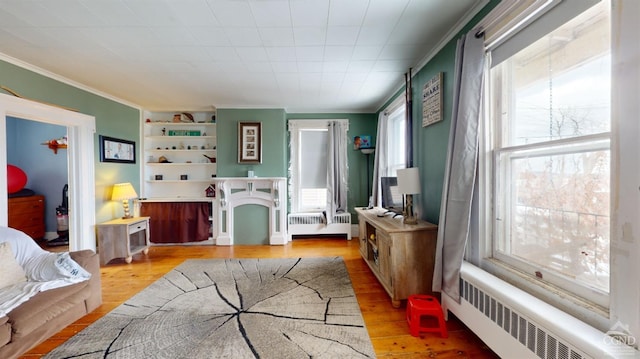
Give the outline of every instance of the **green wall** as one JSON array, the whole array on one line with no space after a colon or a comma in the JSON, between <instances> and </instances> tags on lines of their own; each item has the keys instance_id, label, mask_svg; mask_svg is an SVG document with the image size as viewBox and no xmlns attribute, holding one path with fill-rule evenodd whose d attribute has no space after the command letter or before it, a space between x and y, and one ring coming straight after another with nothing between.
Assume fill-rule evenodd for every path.
<instances>
[{"instance_id":1,"label":"green wall","mask_svg":"<svg viewBox=\"0 0 640 359\"><path fill-rule=\"evenodd\" d=\"M286 177L287 171L286 153L287 149L286 126L286 118L284 109L217 109L217 144L218 148L217 167L217 177L246 177L248 170L253 169L257 177ZM249 165L238 163L238 122L262 122L262 163Z\"/></svg>"},{"instance_id":2,"label":"green wall","mask_svg":"<svg viewBox=\"0 0 640 359\"><path fill-rule=\"evenodd\" d=\"M350 123L348 135L350 146L355 135L370 135L375 138L378 117L374 114L346 114L342 113L332 114L325 113L319 114L309 114L287 113L282 109L217 109L217 145L218 149L217 168L217 176L222 177L245 177L248 170L254 170L256 176L263 177L288 177L289 147L289 135L287 125L287 119L348 119ZM234 214L234 244L268 244L267 224L268 220L268 212L256 205L244 205L236 208ZM253 165L239 164L237 160L238 134L238 122L262 122L262 143L263 159L262 163ZM348 198L349 208L367 205L367 170L365 156L349 147L348 157L349 175L349 193ZM352 221L357 221L355 214ZM373 163L373 155L369 160Z\"/></svg>"},{"instance_id":3,"label":"green wall","mask_svg":"<svg viewBox=\"0 0 640 359\"><path fill-rule=\"evenodd\" d=\"M284 109L217 109L217 177L247 177L247 170L253 170L256 176L263 177L287 177L287 168L286 153L287 149L286 128L286 118ZM234 208L234 244L268 244L268 212L265 207L254 205L245 205ZM262 122L262 163L249 165L238 163L238 122Z\"/></svg>"},{"instance_id":4,"label":"green wall","mask_svg":"<svg viewBox=\"0 0 640 359\"><path fill-rule=\"evenodd\" d=\"M94 116L96 120L95 150L96 210L96 221L100 222L112 219L121 214L121 209L109 198L112 184L119 182L131 182L139 192L140 172L140 148L139 144L140 132L140 113L137 109L47 77L4 61L0 61L1 85L8 87L25 97L49 103L76 109L82 113ZM137 142L136 151L137 164L133 165L104 163L99 162L98 139L99 134L131 140ZM48 200L59 202L62 198L56 197ZM56 191L62 191L56 187Z\"/></svg>"}]
</instances>

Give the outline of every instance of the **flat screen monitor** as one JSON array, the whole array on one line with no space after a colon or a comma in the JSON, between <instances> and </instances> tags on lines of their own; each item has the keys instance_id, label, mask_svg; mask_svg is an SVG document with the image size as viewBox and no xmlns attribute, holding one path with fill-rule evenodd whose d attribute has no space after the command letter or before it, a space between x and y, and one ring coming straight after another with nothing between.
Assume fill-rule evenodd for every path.
<instances>
[{"instance_id":1,"label":"flat screen monitor","mask_svg":"<svg viewBox=\"0 0 640 359\"><path fill-rule=\"evenodd\" d=\"M403 208L403 199L401 194L398 188L397 181L397 177L381 177L381 193L382 207L387 210L393 212L397 214L402 214Z\"/></svg>"}]
</instances>

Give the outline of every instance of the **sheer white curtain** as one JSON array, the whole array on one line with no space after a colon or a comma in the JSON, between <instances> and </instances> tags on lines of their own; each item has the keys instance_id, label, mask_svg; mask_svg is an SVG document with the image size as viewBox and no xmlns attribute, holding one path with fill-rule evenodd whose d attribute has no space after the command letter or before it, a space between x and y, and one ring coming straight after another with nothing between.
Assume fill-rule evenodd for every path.
<instances>
[{"instance_id":1,"label":"sheer white curtain","mask_svg":"<svg viewBox=\"0 0 640 359\"><path fill-rule=\"evenodd\" d=\"M327 167L327 206L328 212L326 216L327 224L332 223L335 213L347 212L347 202L348 180L347 175L348 171L347 160L347 133L344 122L338 121L329 121L328 126Z\"/></svg>"},{"instance_id":2,"label":"sheer white curtain","mask_svg":"<svg viewBox=\"0 0 640 359\"><path fill-rule=\"evenodd\" d=\"M484 65L484 38L475 38L475 32L471 31L458 41L456 54L452 116L442 197L433 281L433 291L443 291L454 299L459 301L459 274L468 236L473 194L476 180L478 153L478 129L481 112Z\"/></svg>"}]
</instances>

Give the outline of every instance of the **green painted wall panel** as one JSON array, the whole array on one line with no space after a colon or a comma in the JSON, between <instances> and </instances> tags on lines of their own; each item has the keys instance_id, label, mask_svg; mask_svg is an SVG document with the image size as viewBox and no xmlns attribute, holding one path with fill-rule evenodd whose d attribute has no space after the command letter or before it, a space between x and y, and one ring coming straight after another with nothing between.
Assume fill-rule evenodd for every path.
<instances>
[{"instance_id":1,"label":"green painted wall panel","mask_svg":"<svg viewBox=\"0 0 640 359\"><path fill-rule=\"evenodd\" d=\"M233 228L234 232L234 245L269 245L269 209L266 207L258 205L243 205L235 208L234 213L234 224Z\"/></svg>"},{"instance_id":2,"label":"green painted wall panel","mask_svg":"<svg viewBox=\"0 0 640 359\"><path fill-rule=\"evenodd\" d=\"M217 144L218 148L217 167L217 177L247 177L247 170L254 170L255 175L259 177L286 177L287 173L286 155L287 147L285 111L281 109L217 109ZM262 122L262 164L238 164L238 122Z\"/></svg>"}]
</instances>

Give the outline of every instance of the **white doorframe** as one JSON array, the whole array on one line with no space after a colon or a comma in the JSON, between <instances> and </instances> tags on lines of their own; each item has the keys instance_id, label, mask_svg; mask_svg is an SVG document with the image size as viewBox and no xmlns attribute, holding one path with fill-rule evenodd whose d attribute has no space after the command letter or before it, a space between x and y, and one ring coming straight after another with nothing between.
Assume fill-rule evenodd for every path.
<instances>
[{"instance_id":1,"label":"white doorframe","mask_svg":"<svg viewBox=\"0 0 640 359\"><path fill-rule=\"evenodd\" d=\"M8 226L7 168L7 144L6 121L7 116L67 127L68 147L68 155L69 209L70 213L69 234L69 250L90 249L96 251L95 228L95 183L94 150L95 117L36 102L7 95L0 93L0 143L6 144L0 147L0 225Z\"/></svg>"}]
</instances>

